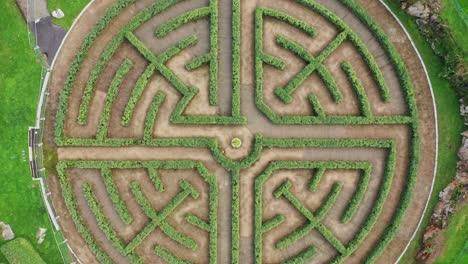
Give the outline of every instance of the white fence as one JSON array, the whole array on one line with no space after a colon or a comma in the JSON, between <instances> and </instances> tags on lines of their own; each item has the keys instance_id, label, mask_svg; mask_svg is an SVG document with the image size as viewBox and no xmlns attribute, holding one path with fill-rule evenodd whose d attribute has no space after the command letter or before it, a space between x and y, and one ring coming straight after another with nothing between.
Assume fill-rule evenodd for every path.
<instances>
[{"instance_id":1,"label":"white fence","mask_svg":"<svg viewBox=\"0 0 468 264\"><path fill-rule=\"evenodd\" d=\"M29 127L28 134L29 163L32 179L40 184L40 189L44 204L48 214L54 238L62 259L63 263L67 264L72 263L82 263L76 255L68 243L63 234L59 222L60 216L56 214L52 206L51 193L48 188L46 178L46 171L44 161L44 155L43 142L45 119L46 105L48 94L48 85L50 77L50 69L46 62L44 57L40 51L36 38L37 31L32 17L34 13L35 4L35 0L28 0L25 17L30 22L28 26L28 38L31 47L42 66L41 77L39 85L40 89L39 98L37 109L35 126Z\"/></svg>"}]
</instances>

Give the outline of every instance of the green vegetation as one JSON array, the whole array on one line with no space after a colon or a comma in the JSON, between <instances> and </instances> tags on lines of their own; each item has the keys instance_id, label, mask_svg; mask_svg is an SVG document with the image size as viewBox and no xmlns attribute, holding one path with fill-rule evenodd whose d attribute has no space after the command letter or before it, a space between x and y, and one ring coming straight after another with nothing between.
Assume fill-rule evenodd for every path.
<instances>
[{"instance_id":1,"label":"green vegetation","mask_svg":"<svg viewBox=\"0 0 468 264\"><path fill-rule=\"evenodd\" d=\"M133 220L125 204L121 198L119 191L117 187L113 178L112 170L109 168L102 168L101 175L103 176L107 191L108 192L114 207L121 218L125 224L130 224Z\"/></svg>"},{"instance_id":2,"label":"green vegetation","mask_svg":"<svg viewBox=\"0 0 468 264\"><path fill-rule=\"evenodd\" d=\"M256 59L255 63L256 85L255 101L258 108L275 124L372 124L395 123L413 123L413 129L416 130L417 109L412 85L405 66L400 56L384 33L361 6L350 0L342 0L343 4L349 7L371 31L384 48L399 78L400 84L406 95L406 101L409 106L409 117L403 116L358 117L352 116L326 116L314 98L309 98L318 116L277 116L263 100L263 63L273 64L276 68L281 67L281 62L273 62L272 58L267 60L263 50L263 18L265 14L263 9L257 8L255 15L255 49ZM342 31L319 55L315 58L302 47L296 43L284 37L278 37L276 41L281 46L296 54L308 63L285 87L275 89L275 95L285 103L290 103L292 99L291 95L298 86L316 69L336 102L341 102L341 94L333 79L325 68L321 66L321 62L347 38L357 49L368 66L380 90L382 99L388 103L391 99L388 88L381 72L367 48L352 30L334 14L315 2L306 0L300 0L299 2L320 14ZM365 101L364 93L357 93L361 101Z\"/></svg>"},{"instance_id":3,"label":"green vegetation","mask_svg":"<svg viewBox=\"0 0 468 264\"><path fill-rule=\"evenodd\" d=\"M367 190L368 185L370 181L372 167L369 163L369 166L364 169L361 173L359 182L356 190L342 217L342 219L343 223L349 223L360 205L363 198Z\"/></svg>"},{"instance_id":4,"label":"green vegetation","mask_svg":"<svg viewBox=\"0 0 468 264\"><path fill-rule=\"evenodd\" d=\"M460 51L464 60L465 66L468 67L468 36L466 33L468 26L468 2L459 0L442 0L442 7L440 15L443 22L448 25L450 32L458 46L462 49Z\"/></svg>"},{"instance_id":5,"label":"green vegetation","mask_svg":"<svg viewBox=\"0 0 468 264\"><path fill-rule=\"evenodd\" d=\"M465 203L455 214L450 217L448 226L444 233L443 251L438 259L436 259L434 263L438 264L451 263L458 264L467 263L468 259L468 204Z\"/></svg>"},{"instance_id":6,"label":"green vegetation","mask_svg":"<svg viewBox=\"0 0 468 264\"><path fill-rule=\"evenodd\" d=\"M360 103L360 107L361 111L364 116L370 116L372 115L371 108L367 95L363 86L355 71L352 66L349 62L344 62L341 66L342 69L345 73L353 88L356 92L358 99Z\"/></svg>"},{"instance_id":7,"label":"green vegetation","mask_svg":"<svg viewBox=\"0 0 468 264\"><path fill-rule=\"evenodd\" d=\"M381 211L392 182L393 172L395 165L395 151L394 144L390 144L388 160L383 183L381 188L379 197L377 198L373 209L368 218L360 230L351 241L344 245L321 223L321 221L337 197L342 188L342 184L334 184L325 201L319 209L315 212L311 212L296 198L291 190L292 184L289 180L284 181L282 185L273 192L274 198L279 199L283 197L291 203L308 221L305 225L280 240L276 245L277 248L284 248L306 235L314 229L320 232L323 237L340 253L333 261L336 263L340 263L350 255L362 241L370 231L374 225ZM366 162L326 161L321 162L317 161L276 161L271 163L255 181L254 224L255 236L254 240L255 250L255 259L256 263L262 263L263 238L263 234L278 225L282 223L282 219L277 217L265 222L263 220L263 186L268 178L277 170L290 169L312 169L320 171L338 169L369 170L370 164ZM353 196L352 200L360 199L358 190ZM392 234L387 233L384 237L391 236ZM380 143L384 146L384 141ZM380 250L378 246L375 250Z\"/></svg>"},{"instance_id":8,"label":"green vegetation","mask_svg":"<svg viewBox=\"0 0 468 264\"><path fill-rule=\"evenodd\" d=\"M218 193L216 180L214 176L210 175L201 162L195 161L151 161L143 162L121 161L61 161L56 165L59 175L65 201L77 228L86 241L98 260L102 263L112 263L111 259L103 250L84 224L75 201L67 175L67 168L99 169L105 168L102 174L112 177L110 173L111 169L131 169L146 168L153 180L157 169L195 169L208 184L209 188L209 210L208 223L193 215L187 215L189 222L203 228L209 235L209 255L210 263L216 263L217 259L217 205ZM90 184L84 183L83 191L88 204L96 219L100 228L115 248L133 263L141 263L141 258L133 251L155 228L159 228L170 238L185 247L194 250L198 247L197 243L191 238L175 229L165 221L169 214L189 196L195 199L199 198L199 193L188 180L180 180L179 184L180 190L178 194L158 212L150 205L138 182L131 182L130 187L137 202L151 222L126 245L117 234L114 227L110 224L101 207ZM162 257L168 257L165 251L155 250ZM105 179L108 191L110 183L111 179ZM177 263L184 261L174 255L173 257L178 259ZM111 190L111 199L114 194L115 190ZM117 211L122 215L121 209Z\"/></svg>"},{"instance_id":9,"label":"green vegetation","mask_svg":"<svg viewBox=\"0 0 468 264\"><path fill-rule=\"evenodd\" d=\"M35 56L28 42L28 29L18 8L13 0L2 1L0 12L0 22L2 26L0 33L0 39L5 40L0 42L0 102L0 125L1 129L0 146L0 160L2 160L2 167L0 174L2 181L2 191L0 191L0 221L10 224L16 236L23 237L33 243L40 255L52 263L61 263L60 254L56 246L44 204L41 197L38 184L32 182L28 163L28 151L27 128L35 123L36 108L40 87L41 67L35 60ZM48 229L44 244L36 245L35 233L39 227L44 227ZM7 261L0 253L0 262ZM0 239L0 245L7 243Z\"/></svg>"},{"instance_id":10,"label":"green vegetation","mask_svg":"<svg viewBox=\"0 0 468 264\"><path fill-rule=\"evenodd\" d=\"M418 49L424 61L428 71L434 92L437 107L439 136L439 148L438 165L436 179L427 211L420 228L415 238L399 263L413 263L420 246L424 229L429 223L431 213L438 201L438 194L454 177L456 170L456 163L458 159L456 153L459 147L461 140L460 133L464 130L463 119L459 113L459 107L458 96L448 81L439 74L444 71L444 64L437 55L435 55L431 48L419 31L414 19L401 10L396 2L392 1L388 3L392 10L398 17L410 34Z\"/></svg>"},{"instance_id":11,"label":"green vegetation","mask_svg":"<svg viewBox=\"0 0 468 264\"><path fill-rule=\"evenodd\" d=\"M107 135L110 117L112 106L112 104L119 91L122 82L128 72L129 72L133 65L132 61L126 58L118 69L109 87L106 97L104 111L101 118L98 129L96 137L101 140L105 138Z\"/></svg>"},{"instance_id":12,"label":"green vegetation","mask_svg":"<svg viewBox=\"0 0 468 264\"><path fill-rule=\"evenodd\" d=\"M16 238L16 239L5 244L0 247L0 251L7 259L8 263L13 264L46 264L34 248L29 241L23 238Z\"/></svg>"},{"instance_id":13,"label":"green vegetation","mask_svg":"<svg viewBox=\"0 0 468 264\"><path fill-rule=\"evenodd\" d=\"M241 147L242 143L241 139L237 138L233 138L231 142L231 145L233 148L237 148Z\"/></svg>"},{"instance_id":14,"label":"green vegetation","mask_svg":"<svg viewBox=\"0 0 468 264\"><path fill-rule=\"evenodd\" d=\"M65 17L60 19L53 19L53 22L58 25L63 27L68 30L73 23L75 19L80 13L83 9L90 1L90 0L47 0L49 12L52 12L53 10L60 9L65 13Z\"/></svg>"},{"instance_id":15,"label":"green vegetation","mask_svg":"<svg viewBox=\"0 0 468 264\"><path fill-rule=\"evenodd\" d=\"M277 198L283 196L301 212L312 223L307 228L299 230L287 238L279 247L283 247L308 233L311 229L316 228L341 254L335 258L337 262L342 261L356 249L373 227L381 211L392 182L396 153L394 141L350 140L264 139L257 134L252 152L247 158L240 160L231 160L222 153L215 139L151 139L151 134L158 109L165 96L159 93L152 104L146 121L144 139L108 139L101 135L96 139L75 139L64 137L64 127L66 111L76 75L91 45L107 24L127 5L134 0L121 0L110 8L88 35L79 53L76 57L66 81L57 112L56 139L59 145L115 146L132 145L200 147L208 147L217 161L231 172L233 193L232 202L232 261L237 264L239 249L239 170L249 166L258 158L263 147L287 147L310 146L327 147L338 146L343 147L370 146L388 149L388 160L384 178L379 195L368 218L352 241L344 245L323 226L315 216L300 204L289 191L290 183L286 182L277 193ZM269 64L279 69L284 68L284 62L269 55L263 53L262 38L263 15L269 15L300 28L310 34L316 33L298 20L280 13L263 13L257 10L255 43L256 61L256 104L274 124L408 124L412 130L410 153L411 160L408 179L398 207L381 241L370 254L368 262L373 262L384 250L395 234L411 198L418 166L419 154L418 117L413 88L405 66L396 50L383 32L366 12L352 0L342 0L373 33L385 50L397 74L409 108L407 115L373 117L362 86L350 64L343 64L342 68L354 88L360 102L364 117L326 116L316 97L308 97L318 116L276 116L262 100L263 64ZM82 125L86 125L90 101L94 93L95 83L122 42L128 40L151 64L137 83L122 119L124 125L130 124L133 111L147 82L155 70L159 72L184 96L172 113L171 122L183 124L244 124L246 120L236 115L240 110L237 98L239 86L239 43L239 22L237 18L233 19L234 43L233 72L234 76L233 116L182 116L185 107L198 92L196 87L186 87L175 74L163 65L166 60L197 41L196 36L189 37L159 56L155 55L131 33L137 26L180 1L174 0L165 2L158 2L133 18L114 38L102 54L92 71L84 93L78 122ZM331 75L320 63L346 39L354 44L368 66L379 89L384 103L391 100L389 91L381 72L367 48L339 17L309 0L298 1L319 13L339 28L341 32L320 55L315 58L298 44L284 37L277 37L277 44L299 56L309 64L285 87L277 89L275 94L286 103L291 101L291 94L315 69L337 103L342 100L342 95ZM100 248L84 225L75 204L71 190L65 176L65 166L71 166L99 168L105 166L127 167L144 166L144 161L136 165L125 162L69 162L59 163L58 168L66 203L79 230L99 260L106 262L108 257ZM261 234L282 223L282 217L274 218L264 223L257 211L262 209L261 201L256 196L255 205L256 214L255 255L257 262L261 262ZM208 9L202 8L177 18L164 25L155 33L159 36L167 34L183 24L207 16ZM361 188L357 189L343 217L344 222L350 221L366 190L369 172L361 177ZM132 185L133 193L149 218L159 218L152 210L138 186ZM196 58L185 67L190 70L210 62L210 77L215 77L212 54ZM161 229L177 242L190 248L196 247L190 239L170 231L169 227L162 225ZM341 185L335 185L319 213L323 216L341 190ZM138 235L123 251L130 253L153 228ZM217 30L213 30L213 21L217 21L217 16L211 15L211 47L217 47ZM321 166L315 167L299 162L287 163L287 168L312 168L324 170ZM216 240L211 230L210 236L210 260L215 262L216 247L211 243ZM88 200L97 217L101 215L97 204L89 194L92 190L88 187ZM174 260L176 256L162 248L156 248L156 252L166 259ZM188 222L206 230L206 223L191 216L187 216ZM356 168L351 164L337 162L325 169L343 168L347 169ZM179 182L184 195L193 194L188 182ZM149 173L157 189L164 190L155 172ZM170 163L169 167L176 169L187 165L186 161ZM210 95L215 94L213 83L215 79L210 78ZM239 1L233 1L234 13L238 13ZM104 231L111 227L102 221L100 225ZM261 193L262 185L256 183L257 195ZM151 226L161 225L161 220L153 220ZM310 190L315 189L318 181L310 184ZM302 257L313 255L310 248ZM217 101L210 96L210 104L215 105ZM210 225L215 217L210 210ZM120 208L119 215L123 213L124 205L120 204ZM183 198L174 200L175 207ZM212 9L216 1L210 1ZM107 109L112 104L106 104ZM120 250L122 246L115 247Z\"/></svg>"},{"instance_id":16,"label":"green vegetation","mask_svg":"<svg viewBox=\"0 0 468 264\"><path fill-rule=\"evenodd\" d=\"M123 242L114 229L110 224L108 220L104 214L102 207L99 206L97 199L91 186L88 182L83 185L83 190L85 198L87 201L89 207L93 213L96 219L97 223L99 227L104 233L109 241L111 241L113 247L114 247L121 252L125 252L125 247ZM140 257L132 252L128 252L130 253L124 255L133 263L141 263ZM108 263L108 258L101 259L97 259L102 263Z\"/></svg>"}]
</instances>

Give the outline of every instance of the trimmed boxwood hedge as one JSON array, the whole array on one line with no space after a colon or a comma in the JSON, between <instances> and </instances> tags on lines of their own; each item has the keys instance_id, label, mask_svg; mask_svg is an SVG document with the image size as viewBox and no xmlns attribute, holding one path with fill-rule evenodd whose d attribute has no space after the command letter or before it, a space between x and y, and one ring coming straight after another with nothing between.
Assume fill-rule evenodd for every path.
<instances>
[{"instance_id":1,"label":"trimmed boxwood hedge","mask_svg":"<svg viewBox=\"0 0 468 264\"><path fill-rule=\"evenodd\" d=\"M69 103L68 101L75 83L76 76L82 65L87 55L89 50L96 40L112 20L125 8L137 0L120 0L108 9L102 18L100 18L86 37L81 47L73 61L64 84L64 87L60 95L56 117L56 126L55 131L57 144L61 144L65 138L64 131L66 115ZM123 41L126 32L131 32L144 22L171 6L182 0L169 0L167 1L157 2L137 15L120 31L116 35L109 44L99 58L91 73L83 94L79 112L78 123L84 125L87 123L88 109L97 79L101 74L110 59Z\"/></svg>"},{"instance_id":2,"label":"trimmed boxwood hedge","mask_svg":"<svg viewBox=\"0 0 468 264\"><path fill-rule=\"evenodd\" d=\"M156 245L155 250L156 255L160 256L162 258L167 262L173 264L191 264L191 262L186 261L173 254L169 251L165 249L161 246L160 245Z\"/></svg>"},{"instance_id":3,"label":"trimmed boxwood hedge","mask_svg":"<svg viewBox=\"0 0 468 264\"><path fill-rule=\"evenodd\" d=\"M98 168L115 168L130 169L145 168L149 170L156 169L196 169L208 184L209 188L209 221L207 231L209 234L209 249L210 263L216 263L217 259L217 203L218 194L216 178L210 174L200 161L179 160L177 161L149 161L145 162L137 161L60 161L57 166L64 198L77 228L100 262L105 263L112 263L108 255L104 253L87 228L83 224L83 220L78 212L69 181L66 172L66 168L100 169ZM140 263L139 257L134 252L135 247L139 245L142 240L154 230L157 226L172 239L185 246L194 250L197 246L196 242L187 236L177 231L163 220L171 213L171 211L176 207L188 196L192 196L195 200L200 195L189 182L183 179L179 183L181 190L158 214L151 206L141 190L139 184L135 182L130 184L131 189L138 203L147 216L153 220L129 243L125 246L108 221L97 201L91 186L85 182L83 187L85 196L101 230L105 233L107 238L112 242L113 246L117 249L133 263Z\"/></svg>"},{"instance_id":4,"label":"trimmed boxwood hedge","mask_svg":"<svg viewBox=\"0 0 468 264\"><path fill-rule=\"evenodd\" d=\"M88 182L83 185L83 190L86 201L87 200L89 208L90 208L94 215L96 220L99 227L103 232L115 248L126 257L133 263L142 263L142 261L138 255L132 252L126 252L125 249L124 243L115 231L104 214L102 209L99 205L97 199L91 186Z\"/></svg>"},{"instance_id":5,"label":"trimmed boxwood hedge","mask_svg":"<svg viewBox=\"0 0 468 264\"><path fill-rule=\"evenodd\" d=\"M155 34L158 37L163 37L167 35L169 33L175 30L181 26L187 23L195 21L199 19L210 15L213 10L209 7L204 7L196 9L190 11L170 20L156 29Z\"/></svg>"},{"instance_id":6,"label":"trimmed boxwood hedge","mask_svg":"<svg viewBox=\"0 0 468 264\"><path fill-rule=\"evenodd\" d=\"M342 187L338 184L334 185L322 207L318 209L314 216L287 190L291 187L291 183L287 181L277 189L274 194L275 197L285 196L287 200L293 204L310 222L303 228L294 232L278 242L277 247L283 248L284 247L310 232L314 227L341 253L333 261L339 263L351 254L364 239L375 224L381 212L392 183L396 161L396 142L391 140L389 141L379 141L365 140L361 142L353 140L340 143L341 146L356 147L356 144L361 144L361 147L370 147L387 148L388 152L387 161L382 184L376 201L373 208L362 227L362 228L348 244L344 245L324 226L320 222L320 217L324 217L326 212L333 203ZM370 170L371 166L369 162L327 161L276 161L271 163L255 181L254 188L255 192L254 227L255 239L254 237L256 263L261 263L262 259L262 243L263 229L262 210L263 184L267 178L271 176L274 171L281 169L314 169L321 168L322 170L335 169L356 169L365 170L370 176ZM333 142L340 141L331 139L321 141L311 140L308 145L314 143L322 146L333 147ZM352 199L362 199L358 193L355 193ZM283 144L283 147L290 146L290 144Z\"/></svg>"},{"instance_id":7,"label":"trimmed boxwood hedge","mask_svg":"<svg viewBox=\"0 0 468 264\"><path fill-rule=\"evenodd\" d=\"M208 138L193 139L189 138L177 139L152 139L151 135L158 109L164 98L164 94L158 94L150 108L145 124L145 133L143 139L107 139L102 128L97 139L69 139L64 136L65 116L75 77L93 42L117 14L134 0L120 0L117 4L113 5L88 36L73 63L60 98L56 127L56 137L58 146L125 146L130 145L202 147L209 148L217 161L231 172L233 191L232 222L232 263L239 263L239 185L240 169L248 167L257 160L263 147L295 148L300 147L376 147L389 149L387 166L379 197L363 227L346 246L339 241L320 224L316 226L325 238L341 253L333 261L340 262L352 253L371 230L380 215L386 197L391 186L396 156L396 142L389 140L338 140L278 139L264 139L258 134L252 152L247 158L240 160L231 160L222 153L216 140ZM343 4L350 8L371 31L381 44L387 53L397 74L409 108L409 116L372 116L368 102L361 100L366 96L361 84L350 64L346 62L341 66L357 94L364 117L342 116L327 116L318 101L317 97L309 96L309 100L318 116L277 116L263 101L262 81L263 64L268 64L279 69L286 67L284 62L272 56L263 53L262 28L263 13L257 10L255 18L256 23L255 50L256 55L255 70L257 83L255 100L258 107L274 124L408 124L412 128L410 152L411 159L408 180L399 205L383 239L370 255L367 261L372 262L380 255L394 235L408 205L415 183L419 153L418 114L413 88L403 61L385 34L365 11L353 0L341 0ZM240 0L233 0L233 82L232 117L202 116L198 117L182 116L183 111L190 101L199 91L193 87L187 87L168 69L163 65L159 65L151 71L160 71L167 80L183 94L183 98L174 111L171 119L174 123L185 124L246 124L246 119L240 116ZM307 0L298 0L298 2L316 11L336 26L341 31L328 47L315 59L300 51L285 38L278 38L278 43L312 61L322 61L346 39L356 47L368 66L379 89L383 101L388 102L392 99L382 74L370 52L354 32L336 15L313 1ZM159 1L135 17L116 36L100 57L92 72L84 92L78 120L81 125L86 124L88 109L96 81L119 46L126 39L137 43L130 32L155 15L181 0ZM85 226L76 208L67 178L61 178L65 201L78 230L101 263L110 263L110 257L103 252ZM185 67L189 70L210 62L210 76L217 76L217 61L212 58L217 55L217 15L210 15L212 49L210 53L196 58ZM320 63L309 63L316 67L317 71L337 102L342 100L337 92L333 95L332 89L339 91L332 77ZM350 221L365 191L363 187L356 191L343 216L343 222ZM277 12L269 15L293 25L311 34L312 29L302 22ZM255 227L263 227L267 231L281 223L281 215L271 221L255 223ZM189 222L206 230L206 222L194 216L187 216ZM210 104L216 104L217 95L212 99L216 78L210 78ZM216 230L216 213L210 210L209 230ZM210 262L216 262L216 243L210 243ZM336 198L339 187L334 187L324 206L332 203L331 198ZM97 168L104 163L71 163L67 165L93 166ZM179 22L173 22L161 30L162 34L174 29ZM137 45L137 49L147 58L152 58L153 54ZM166 166L173 168L187 166L186 160ZM132 163L105 163L111 166L136 166ZM164 190L161 186L150 172L155 188L159 191ZM180 21L191 21L202 14L191 14ZM160 58L168 59L173 52L180 52L174 48ZM217 9L217 1L213 0L209 2L211 10ZM216 241L216 232L210 231L210 241ZM131 114L127 114L127 118L123 119L123 123L130 124ZM170 252L164 253L164 249L160 248L159 253L169 258ZM217 204L216 198L210 197L210 204ZM255 251L256 259L261 259L261 252ZM64 174L64 168L60 164L56 168ZM291 167L300 167L300 163L291 163ZM259 238L256 232L255 237L256 248ZM153 164L158 168L167 165ZM315 189L311 181L310 190ZM360 178L362 182L366 176ZM131 105L137 102L132 100ZM284 97L291 95L286 93Z\"/></svg>"},{"instance_id":8,"label":"trimmed boxwood hedge","mask_svg":"<svg viewBox=\"0 0 468 264\"><path fill-rule=\"evenodd\" d=\"M344 71L353 88L356 92L357 97L359 101L361 111L364 116L371 116L372 112L370 104L367 95L363 86L357 74L350 63L346 61L342 64L341 65L342 70Z\"/></svg>"},{"instance_id":9,"label":"trimmed boxwood hedge","mask_svg":"<svg viewBox=\"0 0 468 264\"><path fill-rule=\"evenodd\" d=\"M124 223L129 224L133 221L132 217L128 211L128 210L125 204L121 198L120 194L114 181L112 173L112 170L108 168L102 168L101 173L104 179L104 181L106 188L114 207Z\"/></svg>"},{"instance_id":10,"label":"trimmed boxwood hedge","mask_svg":"<svg viewBox=\"0 0 468 264\"><path fill-rule=\"evenodd\" d=\"M66 174L67 164L60 161L57 165L57 170L59 177L62 193L66 205L77 230L81 235L81 237L85 240L88 247L100 263L112 264L113 262L108 254L103 250L89 230L84 224L84 221L79 211L75 200L73 194L70 184Z\"/></svg>"},{"instance_id":11,"label":"trimmed boxwood hedge","mask_svg":"<svg viewBox=\"0 0 468 264\"><path fill-rule=\"evenodd\" d=\"M109 87L106 97L104 108L99 124L96 139L102 141L107 135L109 125L109 121L112 107L112 104L116 97L118 93L123 80L132 67L133 64L131 60L125 59L124 61L118 69Z\"/></svg>"},{"instance_id":12,"label":"trimmed boxwood hedge","mask_svg":"<svg viewBox=\"0 0 468 264\"><path fill-rule=\"evenodd\" d=\"M362 23L368 27L374 36L379 42L384 49L392 64L399 78L400 85L405 93L405 97L410 113L413 118L411 138L410 153L411 160L409 165L407 181L404 189L400 198L399 206L393 216L391 223L387 228L384 235L378 244L368 256L366 263L373 263L380 256L397 232L399 225L410 202L416 181L419 160L420 158L420 145L419 136L418 115L416 101L413 86L409 77L408 71L399 53L388 38L385 33L375 22L363 7L353 0L339 0L359 18Z\"/></svg>"},{"instance_id":13,"label":"trimmed boxwood hedge","mask_svg":"<svg viewBox=\"0 0 468 264\"><path fill-rule=\"evenodd\" d=\"M263 100L263 75L263 65L265 56L263 53L263 14L262 9L257 8L255 19L255 46L256 60L255 64L256 80L256 96L255 101L258 108L275 124L372 124L374 120L378 122L387 122L376 118L362 118L356 119L352 117L339 117L322 116L318 117L302 116L277 116ZM390 102L391 98L389 90L382 73L373 57L366 47L359 38L339 17L320 5L312 1L306 0L297 0L302 4L312 9L324 17L339 28L341 31L333 41L322 52L314 61L322 61L347 38L356 47L369 68L380 91L381 96L384 102ZM276 89L275 94L285 103L290 103L292 99L291 94L297 87L315 68L332 94L335 101L340 102L343 98L335 91L339 91L333 78L326 70L323 66L319 67L319 62L315 67L310 64L305 67L286 87ZM289 49L296 48L290 43L286 43L280 39L279 44ZM298 52L294 52L299 55L304 59L304 52ZM402 118L396 118L398 123ZM411 116L414 113L410 111Z\"/></svg>"},{"instance_id":14,"label":"trimmed boxwood hedge","mask_svg":"<svg viewBox=\"0 0 468 264\"><path fill-rule=\"evenodd\" d=\"M6 259L10 264L47 264L41 257L28 240L21 238L17 238L1 246L0 247L0 251Z\"/></svg>"},{"instance_id":15,"label":"trimmed boxwood hedge","mask_svg":"<svg viewBox=\"0 0 468 264\"><path fill-rule=\"evenodd\" d=\"M357 189L353 195L350 202L344 212L342 218L342 222L346 224L350 222L353 216L357 210L361 203L367 190L370 180L372 167L371 167L370 163L369 166L364 169L361 173L360 179L357 186Z\"/></svg>"}]
</instances>

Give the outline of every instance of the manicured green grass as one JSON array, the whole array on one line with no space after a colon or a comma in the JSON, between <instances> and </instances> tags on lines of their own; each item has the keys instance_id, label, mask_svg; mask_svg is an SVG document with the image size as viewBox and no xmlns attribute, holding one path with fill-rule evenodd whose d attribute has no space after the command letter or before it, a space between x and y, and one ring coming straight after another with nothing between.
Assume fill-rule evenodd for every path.
<instances>
[{"instance_id":1,"label":"manicured green grass","mask_svg":"<svg viewBox=\"0 0 468 264\"><path fill-rule=\"evenodd\" d=\"M63 27L68 30L71 26L75 18L90 1L91 0L48 0L48 7L50 12L59 8L65 13L65 17L60 19L53 19L54 23Z\"/></svg>"},{"instance_id":2,"label":"manicured green grass","mask_svg":"<svg viewBox=\"0 0 468 264\"><path fill-rule=\"evenodd\" d=\"M443 252L440 256L434 263L436 264L453 263L455 264L468 263L468 204L464 204L449 220L449 224L447 229L444 234Z\"/></svg>"},{"instance_id":3,"label":"manicured green grass","mask_svg":"<svg viewBox=\"0 0 468 264\"><path fill-rule=\"evenodd\" d=\"M22 16L14 0L3 0L0 5L0 40L0 105L0 156L1 164L0 177L2 181L0 195L0 221L10 224L16 236L23 237L29 240L37 250L44 260L50 263L61 263L60 256L55 243L46 211L41 198L38 185L31 180L28 162L28 147L27 134L28 126L34 125L37 101L38 100L41 71L40 65L35 61L35 57L28 43L27 28ZM44 244L37 245L35 235L38 227L44 227L48 229ZM6 262L5 258L0 255L0 262ZM0 238L0 246L6 243Z\"/></svg>"},{"instance_id":4,"label":"manicured green grass","mask_svg":"<svg viewBox=\"0 0 468 264\"><path fill-rule=\"evenodd\" d=\"M443 63L433 52L428 44L419 32L413 18L400 10L396 1L387 1L395 14L397 15L411 35L425 63L430 77L436 100L438 117L439 141L439 150L437 174L433 191L427 211L417 235L400 262L401 263L415 263L414 258L420 248L423 232L428 223L433 210L438 201L438 194L453 178L456 172L457 152L461 142L461 138L460 134L464 129L463 120L459 113L459 109L458 96L447 80L443 79L440 75L443 69Z\"/></svg>"},{"instance_id":5,"label":"manicured green grass","mask_svg":"<svg viewBox=\"0 0 468 264\"><path fill-rule=\"evenodd\" d=\"M468 64L468 34L466 34L468 27L468 1L454 0L442 0L442 6L441 17L444 22L448 25L456 43L460 47L463 54L464 61L467 66Z\"/></svg>"}]
</instances>

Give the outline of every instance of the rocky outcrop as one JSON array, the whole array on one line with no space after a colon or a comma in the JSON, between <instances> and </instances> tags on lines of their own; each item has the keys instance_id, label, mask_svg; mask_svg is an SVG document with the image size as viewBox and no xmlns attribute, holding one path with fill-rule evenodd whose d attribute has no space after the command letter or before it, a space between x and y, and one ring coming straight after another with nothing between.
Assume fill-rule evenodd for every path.
<instances>
[{"instance_id":1,"label":"rocky outcrop","mask_svg":"<svg viewBox=\"0 0 468 264\"><path fill-rule=\"evenodd\" d=\"M6 224L2 222L0 222L0 231L3 239L6 240L13 240L15 237L14 233L10 226L11 225Z\"/></svg>"},{"instance_id":2,"label":"rocky outcrop","mask_svg":"<svg viewBox=\"0 0 468 264\"><path fill-rule=\"evenodd\" d=\"M400 0L400 8L404 10L410 15L417 18L416 20L419 30L428 42L433 50L445 63L444 67L447 68L446 78L450 81L451 85L457 89L461 98L460 101L460 113L465 119L465 123L468 123L468 76L466 68L455 51L457 46L452 38L447 26L443 23L439 17L441 9L441 0ZM462 134L463 141L458 153L459 161L457 164L457 171L454 180L443 189L439 194L439 202L435 207L432 216L423 236L422 250L417 254L417 259L421 261L427 260L431 257L439 237L442 233L442 230L447 227L449 217L457 210L457 205L466 199L468 192L468 130Z\"/></svg>"},{"instance_id":3,"label":"rocky outcrop","mask_svg":"<svg viewBox=\"0 0 468 264\"><path fill-rule=\"evenodd\" d=\"M452 34L448 28L439 17L441 9L441 0L420 0L415 2L414 0L400 0L400 7L410 15L416 17L416 22L421 33L429 43L432 49L444 62L443 75L458 92L461 98L461 113L465 118L465 122L468 123L468 70L464 62L462 53L463 48L459 47L453 38Z\"/></svg>"},{"instance_id":4,"label":"rocky outcrop","mask_svg":"<svg viewBox=\"0 0 468 264\"><path fill-rule=\"evenodd\" d=\"M39 228L36 234L36 238L38 239L38 244L42 244L44 242L46 234L47 229L45 228Z\"/></svg>"}]
</instances>

